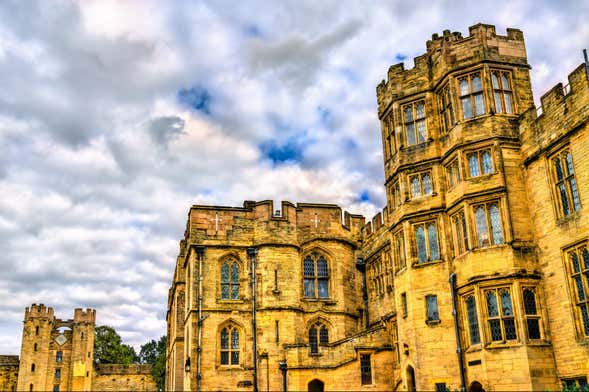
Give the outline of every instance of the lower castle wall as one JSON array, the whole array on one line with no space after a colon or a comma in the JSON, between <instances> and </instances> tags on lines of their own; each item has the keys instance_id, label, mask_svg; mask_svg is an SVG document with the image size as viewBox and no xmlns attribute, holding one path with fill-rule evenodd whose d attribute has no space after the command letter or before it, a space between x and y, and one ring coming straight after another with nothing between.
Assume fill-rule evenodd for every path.
<instances>
[{"instance_id":1,"label":"lower castle wall","mask_svg":"<svg viewBox=\"0 0 589 392\"><path fill-rule=\"evenodd\" d=\"M153 391L157 390L157 386L151 374L152 365L121 365L116 364L112 365L102 365L96 367L92 385L92 390L109 391Z\"/></svg>"}]
</instances>

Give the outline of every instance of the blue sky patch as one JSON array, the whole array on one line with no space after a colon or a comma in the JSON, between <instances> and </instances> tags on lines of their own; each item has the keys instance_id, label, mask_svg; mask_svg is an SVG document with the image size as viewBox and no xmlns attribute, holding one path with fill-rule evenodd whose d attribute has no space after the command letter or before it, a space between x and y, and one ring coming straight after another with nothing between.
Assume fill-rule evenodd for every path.
<instances>
[{"instance_id":1,"label":"blue sky patch","mask_svg":"<svg viewBox=\"0 0 589 392\"><path fill-rule=\"evenodd\" d=\"M258 26L254 24L245 25L244 32L247 37L255 38L263 36Z\"/></svg>"},{"instance_id":2,"label":"blue sky patch","mask_svg":"<svg viewBox=\"0 0 589 392\"><path fill-rule=\"evenodd\" d=\"M294 138L289 138L285 144L281 144L275 140L270 140L261 144L260 149L264 156L275 164L292 163L296 163L302 161L303 155L303 145Z\"/></svg>"},{"instance_id":3,"label":"blue sky patch","mask_svg":"<svg viewBox=\"0 0 589 392\"><path fill-rule=\"evenodd\" d=\"M407 57L407 56L400 53L397 53L395 56L395 61L399 62L403 62Z\"/></svg>"},{"instance_id":4,"label":"blue sky patch","mask_svg":"<svg viewBox=\"0 0 589 392\"><path fill-rule=\"evenodd\" d=\"M179 103L192 109L201 112L205 114L210 115L211 95L207 89L201 86L197 85L186 89L182 89L178 91L177 95L177 99Z\"/></svg>"},{"instance_id":5,"label":"blue sky patch","mask_svg":"<svg viewBox=\"0 0 589 392\"><path fill-rule=\"evenodd\" d=\"M364 202L371 202L371 199L367 190L363 190L360 194L358 198L359 201Z\"/></svg>"}]
</instances>

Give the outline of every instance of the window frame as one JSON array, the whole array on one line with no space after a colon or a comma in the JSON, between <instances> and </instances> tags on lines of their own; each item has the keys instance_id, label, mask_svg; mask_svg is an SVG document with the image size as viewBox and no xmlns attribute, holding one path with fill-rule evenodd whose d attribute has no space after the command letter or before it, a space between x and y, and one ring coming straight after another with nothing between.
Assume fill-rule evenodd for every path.
<instances>
[{"instance_id":1,"label":"window frame","mask_svg":"<svg viewBox=\"0 0 589 392\"><path fill-rule=\"evenodd\" d=\"M220 327L217 334L219 341L219 348L218 352L219 354L219 366L224 367L242 367L243 358L242 349L244 345L243 342L243 337L242 328L235 323L230 321L223 324ZM223 347L223 331L227 330L227 348ZM233 333L237 332L237 348L233 347ZM223 363L223 354L227 353L227 363ZM234 363L234 358L233 354L237 354L237 363Z\"/></svg>"},{"instance_id":2,"label":"window frame","mask_svg":"<svg viewBox=\"0 0 589 392\"><path fill-rule=\"evenodd\" d=\"M444 166L446 173L446 181L448 189L452 189L456 187L462 181L462 177L460 171L460 164L459 157L455 157L455 158L451 160L448 164Z\"/></svg>"},{"instance_id":3,"label":"window frame","mask_svg":"<svg viewBox=\"0 0 589 392\"><path fill-rule=\"evenodd\" d=\"M405 292L401 293L401 300L402 314L403 318L406 318L408 315L408 309L407 294L408 293Z\"/></svg>"},{"instance_id":4,"label":"window frame","mask_svg":"<svg viewBox=\"0 0 589 392\"><path fill-rule=\"evenodd\" d=\"M391 210L395 210L401 206L403 202L402 197L400 185L400 181L397 179L398 180L394 181L390 189L391 189Z\"/></svg>"},{"instance_id":5,"label":"window frame","mask_svg":"<svg viewBox=\"0 0 589 392\"><path fill-rule=\"evenodd\" d=\"M431 169L428 169L417 172L412 173L407 175L408 183L409 194L410 194L412 200L429 196L435 195L434 183ZM413 179L417 178L419 185L419 194L413 195ZM430 185L431 189L428 193L425 192L424 177L429 176Z\"/></svg>"},{"instance_id":6,"label":"window frame","mask_svg":"<svg viewBox=\"0 0 589 392\"><path fill-rule=\"evenodd\" d=\"M395 268L395 272L398 272L407 268L407 256L405 240L404 231L401 227L401 229L397 231L393 234L393 248ZM400 247L396 246L400 244Z\"/></svg>"},{"instance_id":7,"label":"window frame","mask_svg":"<svg viewBox=\"0 0 589 392\"><path fill-rule=\"evenodd\" d=\"M479 68L456 77L458 96L460 109L461 119L465 121L481 117L487 114L487 106L485 90L484 69ZM476 113L476 97L478 95L482 96L483 111L480 115ZM468 98L470 105L472 115L470 117L466 117L462 100ZM481 83L481 89L473 92L472 81L477 73ZM466 79L468 84L468 93L462 94L460 86L461 81Z\"/></svg>"},{"instance_id":8,"label":"window frame","mask_svg":"<svg viewBox=\"0 0 589 392\"><path fill-rule=\"evenodd\" d=\"M440 242L440 238L437 219L425 221L412 223L412 241L413 255L412 253L413 261L412 266L425 264L442 260ZM418 227L423 227L424 232L425 246L426 246L425 253L426 259L421 261L419 259L419 241L417 235ZM430 243L429 232L429 227L433 224L435 230L436 238L437 258L432 258L432 243Z\"/></svg>"},{"instance_id":9,"label":"window frame","mask_svg":"<svg viewBox=\"0 0 589 392\"><path fill-rule=\"evenodd\" d=\"M499 199L495 199L493 200L488 200L481 202L474 203L471 205L472 215L472 221L474 229L475 237L476 248L479 249L489 248L495 246L501 246L506 244L506 233L502 211L501 200ZM481 233L479 233L479 227L477 223L477 209L482 206L483 208L488 239L488 245L481 244ZM493 229L490 208L493 204L497 206L501 237L500 242L495 238L495 234Z\"/></svg>"},{"instance_id":10,"label":"window frame","mask_svg":"<svg viewBox=\"0 0 589 392\"><path fill-rule=\"evenodd\" d=\"M515 306L513 292L511 285L503 285L496 287L486 287L482 289L482 295L485 305L485 330L487 341L493 344L504 344L510 342L517 342L520 338L518 333L517 306ZM489 313L489 301L488 293L494 292L497 308L497 315L492 317ZM508 315L504 314L505 307L501 295L505 290L509 295L512 314ZM493 321L498 321L501 334L501 339L493 339L493 328L490 323ZM508 339L507 336L507 328L505 325L508 320L512 320L515 337Z\"/></svg>"},{"instance_id":11,"label":"window frame","mask_svg":"<svg viewBox=\"0 0 589 392\"><path fill-rule=\"evenodd\" d=\"M493 95L493 99L492 99L495 110L495 114L510 115L516 115L514 94L512 72L508 70L496 69L490 69L491 87ZM507 109L507 103L505 97L510 95L510 113ZM502 76L506 75L506 77L508 86L505 88ZM495 85L493 77L498 74L497 80L499 84ZM500 109L496 106L499 103Z\"/></svg>"},{"instance_id":12,"label":"window frame","mask_svg":"<svg viewBox=\"0 0 589 392\"><path fill-rule=\"evenodd\" d=\"M326 322L322 320L316 320L312 321L307 329L307 335L310 355L319 355L319 347L323 347L329 345L329 329ZM314 341L312 341L311 332L314 331Z\"/></svg>"},{"instance_id":13,"label":"window frame","mask_svg":"<svg viewBox=\"0 0 589 392\"><path fill-rule=\"evenodd\" d=\"M467 341L469 346L473 346L480 345L483 340L483 336L481 333L481 326L479 314L479 306L477 306L477 297L474 292L469 292L462 295L464 307L465 323L466 324L464 329L468 339L464 340ZM472 315L474 315L474 320L471 319L471 314L469 310L469 306L468 302L471 298L474 306L474 311ZM473 332L476 331L476 339Z\"/></svg>"},{"instance_id":14,"label":"window frame","mask_svg":"<svg viewBox=\"0 0 589 392\"><path fill-rule=\"evenodd\" d=\"M576 215L582 208L581 197L579 189L579 185L577 181L575 167L570 147L568 145L552 153L547 159L547 163L549 167L550 177L552 184L552 191L556 213L558 219L566 219ZM570 212L566 215L564 210L562 189L559 187L564 185L565 198ZM563 178L559 180L555 162L557 159L560 164ZM572 182L573 182L576 189L576 203L575 199ZM570 156L570 168L566 156ZM570 171L572 167L572 175Z\"/></svg>"},{"instance_id":15,"label":"window frame","mask_svg":"<svg viewBox=\"0 0 589 392\"><path fill-rule=\"evenodd\" d=\"M488 146L474 150L466 151L465 154L468 179L477 178L486 176L490 176L497 173L495 160L492 146ZM483 162L483 155L485 152L489 152L491 167L491 172L485 172ZM471 171L470 156L476 155L478 174L474 175Z\"/></svg>"},{"instance_id":16,"label":"window frame","mask_svg":"<svg viewBox=\"0 0 589 392\"><path fill-rule=\"evenodd\" d=\"M578 338L589 341L589 270L585 261L585 253L589 259L589 243L585 240L563 249L563 256L569 289L569 295L572 308L573 308L574 320ZM576 254L579 268L577 272L571 254ZM580 287L583 290L584 299L580 299ZM581 287L579 285L579 280L581 283Z\"/></svg>"},{"instance_id":17,"label":"window frame","mask_svg":"<svg viewBox=\"0 0 589 392\"><path fill-rule=\"evenodd\" d=\"M242 300L241 291L241 285L242 265L238 258L234 256L229 256L223 258L220 264L219 273L219 299L222 301L238 301ZM223 280L223 270L225 266L227 266L228 272L228 279L225 283ZM233 276L233 269L236 265L238 272L237 281L234 281ZM234 288L237 287L237 298L233 298ZM224 287L227 287L227 297L224 297Z\"/></svg>"},{"instance_id":18,"label":"window frame","mask_svg":"<svg viewBox=\"0 0 589 392\"><path fill-rule=\"evenodd\" d=\"M438 93L439 115L441 123L442 134L448 134L452 128L456 125L456 117L454 108L453 95L450 87L452 83L448 82L439 89Z\"/></svg>"},{"instance_id":19,"label":"window frame","mask_svg":"<svg viewBox=\"0 0 589 392\"><path fill-rule=\"evenodd\" d=\"M330 287L331 281L330 277L331 277L330 263L328 257L321 252L315 251L307 252L302 259L303 285L303 299L308 300L330 300L330 296L332 291ZM305 271L305 263L308 257L313 263L313 275L308 275ZM325 261L326 265L326 276L319 276L319 271L318 262L321 260ZM314 293L313 296L307 296L305 283L308 281L313 281L313 289ZM319 282L325 282L325 287L327 291L327 296L320 296Z\"/></svg>"},{"instance_id":20,"label":"window frame","mask_svg":"<svg viewBox=\"0 0 589 392\"><path fill-rule=\"evenodd\" d=\"M401 105L401 122L403 127L403 131L406 147L415 146L428 142L429 136L427 126L427 118L426 101L425 97L422 97ZM417 124L423 121L425 136L423 141L419 141L420 138ZM409 143L409 134L408 125L411 125L413 130L413 137L414 143ZM417 105L423 104L423 117L417 117L418 112ZM407 119L406 114L406 108L411 107L412 116L410 120Z\"/></svg>"},{"instance_id":21,"label":"window frame","mask_svg":"<svg viewBox=\"0 0 589 392\"><path fill-rule=\"evenodd\" d=\"M539 301L538 288L534 286L525 285L521 287L521 298L523 313L524 322L526 337L528 341L535 341L542 340L544 336L542 325L542 318L541 309ZM528 307L526 303L526 292L532 293L534 301L534 313L528 312L529 311ZM538 331L538 337L531 337L530 330L530 322L536 322Z\"/></svg>"},{"instance_id":22,"label":"window frame","mask_svg":"<svg viewBox=\"0 0 589 392\"><path fill-rule=\"evenodd\" d=\"M440 316L439 305L437 295L433 294L429 294L425 296L426 324L435 324L440 323ZM435 303L435 309L430 309L430 306L433 306ZM431 312L431 317L429 316ZM430 303L431 300L431 305Z\"/></svg>"},{"instance_id":23,"label":"window frame","mask_svg":"<svg viewBox=\"0 0 589 392\"><path fill-rule=\"evenodd\" d=\"M467 220L466 215L464 208L461 208L451 215L450 218L452 228L453 246L454 253L455 257L461 256L466 253L471 249L469 237L469 233Z\"/></svg>"},{"instance_id":24,"label":"window frame","mask_svg":"<svg viewBox=\"0 0 589 392\"><path fill-rule=\"evenodd\" d=\"M385 156L385 161L387 161L393 157L396 153L398 149L397 142L395 136L395 127L393 111L392 111L383 118L384 135L384 139L385 145L384 144Z\"/></svg>"},{"instance_id":25,"label":"window frame","mask_svg":"<svg viewBox=\"0 0 589 392\"><path fill-rule=\"evenodd\" d=\"M372 364L372 357L371 353L363 353L359 353L360 361L361 385L373 385Z\"/></svg>"}]
</instances>

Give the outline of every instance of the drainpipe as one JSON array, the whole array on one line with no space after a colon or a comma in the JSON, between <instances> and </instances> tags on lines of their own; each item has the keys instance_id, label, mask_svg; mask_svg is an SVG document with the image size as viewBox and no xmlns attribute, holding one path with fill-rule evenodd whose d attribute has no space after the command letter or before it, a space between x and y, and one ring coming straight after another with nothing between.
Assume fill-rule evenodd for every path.
<instances>
[{"instance_id":1,"label":"drainpipe","mask_svg":"<svg viewBox=\"0 0 589 392\"><path fill-rule=\"evenodd\" d=\"M197 384L196 391L199 392L201 391L201 363L202 341L202 323L203 319L202 314L202 309L203 289L202 284L203 278L202 274L203 262L205 247L203 246L196 246L196 250L198 259L198 279L197 283L198 287L198 312L197 316L198 318L197 327L198 331L197 346L197 363L196 378Z\"/></svg>"},{"instance_id":2,"label":"drainpipe","mask_svg":"<svg viewBox=\"0 0 589 392\"><path fill-rule=\"evenodd\" d=\"M282 384L283 388L282 389L283 392L287 392L287 370L288 368L286 359L283 359L285 360L279 362L279 369L281 370L282 374Z\"/></svg>"},{"instance_id":3,"label":"drainpipe","mask_svg":"<svg viewBox=\"0 0 589 392\"><path fill-rule=\"evenodd\" d=\"M363 282L363 300L365 308L365 327L368 328L369 326L369 320L368 297L367 291L366 270L366 264L365 264L363 259L362 258L358 258L356 264L356 268L360 271L362 272Z\"/></svg>"},{"instance_id":4,"label":"drainpipe","mask_svg":"<svg viewBox=\"0 0 589 392\"><path fill-rule=\"evenodd\" d=\"M451 287L452 301L452 305L453 307L452 312L454 321L455 335L456 333L457 351L456 349L458 359L460 375L461 379L461 384L460 391L465 392L466 390L465 370L464 369L463 356L461 346L461 339L459 329L457 308L456 285L456 274L452 273L450 276L449 281Z\"/></svg>"},{"instance_id":5,"label":"drainpipe","mask_svg":"<svg viewBox=\"0 0 589 392\"><path fill-rule=\"evenodd\" d=\"M257 248L251 247L247 249L247 253L250 258L251 264L251 276L252 298L252 326L253 348L253 391L258 392L257 367L257 341L256 337L257 333L256 316L256 260Z\"/></svg>"}]
</instances>

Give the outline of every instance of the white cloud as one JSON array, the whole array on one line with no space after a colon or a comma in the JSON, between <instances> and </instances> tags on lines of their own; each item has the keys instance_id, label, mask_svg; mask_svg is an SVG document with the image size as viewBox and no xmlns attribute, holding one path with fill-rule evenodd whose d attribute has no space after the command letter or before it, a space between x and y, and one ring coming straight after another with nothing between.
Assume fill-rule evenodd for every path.
<instances>
[{"instance_id":1,"label":"white cloud","mask_svg":"<svg viewBox=\"0 0 589 392\"><path fill-rule=\"evenodd\" d=\"M589 42L589 28L584 20L589 4L580 0L557 4L533 1L437 3L427 1L395 2L285 1L268 8L266 3L207 2L111 1L57 2L8 0L0 5L0 196L0 353L18 354L23 308L36 301L54 305L59 316L69 319L74 307L96 307L99 324L111 324L134 346L164 334L166 298L188 209L192 203L241 206L243 199L334 203L370 219L385 203L379 125L376 116L375 88L397 56L405 57L406 68L412 67L412 58L425 52L425 40L445 29L462 31L465 36L469 25L481 22L496 24L499 35L509 26L524 30L536 97L566 76L582 59L580 46ZM294 139L302 159L288 164L273 164L259 147L270 141L281 147ZM192 110L177 100L178 91L196 86L209 95L207 110ZM363 202L359 195L367 194L371 199Z\"/></svg>"}]
</instances>

